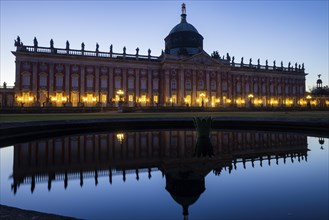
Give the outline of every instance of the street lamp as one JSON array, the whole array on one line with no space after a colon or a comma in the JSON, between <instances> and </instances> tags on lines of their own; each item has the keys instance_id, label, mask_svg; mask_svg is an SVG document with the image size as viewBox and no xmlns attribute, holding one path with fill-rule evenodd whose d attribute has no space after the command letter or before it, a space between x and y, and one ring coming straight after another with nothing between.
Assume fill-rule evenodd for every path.
<instances>
[{"instance_id":1,"label":"street lamp","mask_svg":"<svg viewBox=\"0 0 329 220\"><path fill-rule=\"evenodd\" d=\"M252 100L254 97L254 95L253 94L249 94L248 96L249 100L249 107L253 106L252 105Z\"/></svg>"},{"instance_id":2,"label":"street lamp","mask_svg":"<svg viewBox=\"0 0 329 220\"><path fill-rule=\"evenodd\" d=\"M203 108L204 106L204 97L207 96L203 93L200 94L202 105Z\"/></svg>"},{"instance_id":3,"label":"street lamp","mask_svg":"<svg viewBox=\"0 0 329 220\"><path fill-rule=\"evenodd\" d=\"M116 92L119 98L118 102L119 101L120 102L118 103L120 108L122 105L123 100L121 99L123 99L124 91L123 90L119 90Z\"/></svg>"},{"instance_id":4,"label":"street lamp","mask_svg":"<svg viewBox=\"0 0 329 220\"><path fill-rule=\"evenodd\" d=\"M311 103L310 102L312 98L311 95L307 95L306 97L307 101L307 107L311 108L309 107L311 107Z\"/></svg>"}]
</instances>

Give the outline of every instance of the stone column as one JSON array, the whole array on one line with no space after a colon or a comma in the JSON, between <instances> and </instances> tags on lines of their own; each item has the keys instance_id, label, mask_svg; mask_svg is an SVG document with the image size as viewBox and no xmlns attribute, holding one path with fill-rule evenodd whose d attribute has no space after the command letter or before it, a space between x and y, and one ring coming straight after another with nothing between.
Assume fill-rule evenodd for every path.
<instances>
[{"instance_id":1,"label":"stone column","mask_svg":"<svg viewBox=\"0 0 329 220\"><path fill-rule=\"evenodd\" d=\"M80 78L81 76L80 81L80 98L86 94L84 94L85 92L85 67L84 65L80 65L80 72L81 70Z\"/></svg>"},{"instance_id":2,"label":"stone column","mask_svg":"<svg viewBox=\"0 0 329 220\"><path fill-rule=\"evenodd\" d=\"M206 96L208 100L208 104L207 102L205 102L205 106L209 106L211 102L211 92L210 83L210 79L209 72L207 71L205 72L206 78Z\"/></svg>"},{"instance_id":3,"label":"stone column","mask_svg":"<svg viewBox=\"0 0 329 220\"><path fill-rule=\"evenodd\" d=\"M32 94L33 96L37 96L38 80L38 65L37 67L38 63L37 62L33 62L32 78Z\"/></svg>"},{"instance_id":4,"label":"stone column","mask_svg":"<svg viewBox=\"0 0 329 220\"><path fill-rule=\"evenodd\" d=\"M196 89L196 72L195 70L191 71L193 72L192 75L192 92L191 97L192 101L191 104L193 107L196 103L196 94L197 96Z\"/></svg>"},{"instance_id":5,"label":"stone column","mask_svg":"<svg viewBox=\"0 0 329 220\"><path fill-rule=\"evenodd\" d=\"M147 84L148 92L148 97L150 98L150 102L152 100L153 102L152 91L152 72L153 72L152 70L148 70L148 80Z\"/></svg>"},{"instance_id":6,"label":"stone column","mask_svg":"<svg viewBox=\"0 0 329 220\"><path fill-rule=\"evenodd\" d=\"M169 86L170 86L169 71L170 70L166 70L165 75L165 98L164 102L167 103L168 100L167 100L170 96Z\"/></svg>"},{"instance_id":7,"label":"stone column","mask_svg":"<svg viewBox=\"0 0 329 220\"><path fill-rule=\"evenodd\" d=\"M109 79L108 79L109 81L108 86L109 84L108 89L108 97L109 95L108 99L109 101L112 99L113 95L113 86L114 88L113 81L113 68L109 68Z\"/></svg>"},{"instance_id":8,"label":"stone column","mask_svg":"<svg viewBox=\"0 0 329 220\"><path fill-rule=\"evenodd\" d=\"M185 79L184 74L184 68L182 69L180 69L179 74L179 91L178 95L179 101L178 103L179 105L182 100L183 102L182 104L184 105L184 88L185 82L184 77Z\"/></svg>"},{"instance_id":9,"label":"stone column","mask_svg":"<svg viewBox=\"0 0 329 220\"><path fill-rule=\"evenodd\" d=\"M135 84L136 94L135 99L140 96L140 91L139 87L140 83L140 71L141 70L137 69L135 71L136 78L135 79L136 86Z\"/></svg>"},{"instance_id":10,"label":"stone column","mask_svg":"<svg viewBox=\"0 0 329 220\"><path fill-rule=\"evenodd\" d=\"M128 91L126 86L127 84L127 70L126 68L121 70L122 76L122 89L124 92L124 98L126 102L128 96L127 95Z\"/></svg>"},{"instance_id":11,"label":"stone column","mask_svg":"<svg viewBox=\"0 0 329 220\"><path fill-rule=\"evenodd\" d=\"M70 93L70 66L69 64L65 64L65 88L63 88L64 90L64 96L67 95L65 96L69 96L69 100L71 100Z\"/></svg>"},{"instance_id":12,"label":"stone column","mask_svg":"<svg viewBox=\"0 0 329 220\"><path fill-rule=\"evenodd\" d=\"M48 98L51 94L52 96L54 85L54 65L55 64L51 63L49 65L48 85Z\"/></svg>"},{"instance_id":13,"label":"stone column","mask_svg":"<svg viewBox=\"0 0 329 220\"><path fill-rule=\"evenodd\" d=\"M96 101L99 102L100 100L100 94L99 89L100 91L99 86L100 81L99 72L99 66L96 65L95 68L95 89Z\"/></svg>"},{"instance_id":14,"label":"stone column","mask_svg":"<svg viewBox=\"0 0 329 220\"><path fill-rule=\"evenodd\" d=\"M15 95L21 95L19 94L22 89L21 86L21 61L20 61L16 59L15 63L16 63L15 84Z\"/></svg>"}]
</instances>

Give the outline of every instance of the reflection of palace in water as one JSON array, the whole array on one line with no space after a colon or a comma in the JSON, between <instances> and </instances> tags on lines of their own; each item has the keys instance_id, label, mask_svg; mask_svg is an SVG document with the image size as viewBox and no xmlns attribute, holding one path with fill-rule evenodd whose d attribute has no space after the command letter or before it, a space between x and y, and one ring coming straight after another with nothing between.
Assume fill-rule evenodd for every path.
<instances>
[{"instance_id":1,"label":"reflection of palace in water","mask_svg":"<svg viewBox=\"0 0 329 220\"><path fill-rule=\"evenodd\" d=\"M214 157L193 157L196 144L197 136L195 131L188 130L170 131L154 131L146 131L119 133L107 133L85 134L53 138L15 145L14 150L13 182L12 187L15 194L20 184L31 184L31 191L33 192L37 183L48 182L48 190L51 190L52 182L63 181L65 189L71 179L80 179L80 185L83 186L84 179L94 178L97 186L99 176L107 176L112 184L112 175L121 175L125 182L127 174L135 174L138 181L140 172L147 172L150 179L153 170L160 170L166 177L166 188L175 200L183 206L185 216L187 216L187 209L189 205L194 203L205 189L205 177L211 170L218 176L223 169L229 172L237 168L237 164L241 163L246 169L246 163L250 163L253 168L256 161L261 167L264 161L269 164L274 163L286 163L286 159L293 161L307 160L307 137L299 134L267 132L243 131L213 131L210 136L214 153Z\"/></svg>"}]
</instances>

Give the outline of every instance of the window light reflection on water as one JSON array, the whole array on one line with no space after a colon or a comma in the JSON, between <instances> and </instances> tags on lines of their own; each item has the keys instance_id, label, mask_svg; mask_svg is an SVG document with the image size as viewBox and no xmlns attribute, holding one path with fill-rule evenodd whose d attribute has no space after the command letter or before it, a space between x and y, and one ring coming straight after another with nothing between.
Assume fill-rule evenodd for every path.
<instances>
[{"instance_id":1,"label":"window light reflection on water","mask_svg":"<svg viewBox=\"0 0 329 220\"><path fill-rule=\"evenodd\" d=\"M212 130L210 137L213 156L194 156L197 149L197 133L192 130L153 130L151 131L129 131L83 134L45 139L19 144L1 149L1 204L26 209L85 219L180 219L184 218L199 219L328 219L328 184L328 138L308 137L302 134L293 133L227 130Z\"/></svg>"}]
</instances>

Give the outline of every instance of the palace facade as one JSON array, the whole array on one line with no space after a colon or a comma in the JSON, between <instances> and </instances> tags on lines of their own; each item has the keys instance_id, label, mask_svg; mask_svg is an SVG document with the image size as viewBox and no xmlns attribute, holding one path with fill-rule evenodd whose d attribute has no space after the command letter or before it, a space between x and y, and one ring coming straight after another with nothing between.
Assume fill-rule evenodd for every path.
<instances>
[{"instance_id":1,"label":"palace facade","mask_svg":"<svg viewBox=\"0 0 329 220\"><path fill-rule=\"evenodd\" d=\"M97 43L95 51L84 50L85 44L81 43L81 49L71 49L68 40L65 48L58 48L54 46L54 42L51 38L50 47L40 47L35 37L33 46L24 45L18 36L15 41L16 51L12 52L16 58L16 68L15 99L18 106L114 106L122 102L129 106L198 106L213 107L230 106L247 107L252 105L257 106L289 106L306 105L307 101L305 97L305 71L304 64L300 65L296 64L284 67L282 62L277 67L275 61L271 67L266 59L265 65L261 65L259 59L257 64L253 64L251 59L245 63L243 57L239 63L227 53L225 57L215 52L210 55L203 50L203 37L194 26L187 22L185 3L182 7L181 22L174 27L165 39L165 49L160 56L153 56L150 49L147 55L140 55L138 47L135 54L128 54L124 46L122 53L113 52L112 44L107 52L101 52Z\"/></svg>"}]
</instances>

